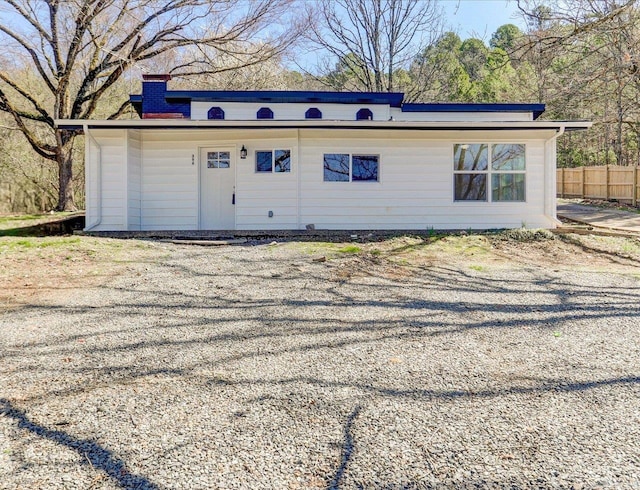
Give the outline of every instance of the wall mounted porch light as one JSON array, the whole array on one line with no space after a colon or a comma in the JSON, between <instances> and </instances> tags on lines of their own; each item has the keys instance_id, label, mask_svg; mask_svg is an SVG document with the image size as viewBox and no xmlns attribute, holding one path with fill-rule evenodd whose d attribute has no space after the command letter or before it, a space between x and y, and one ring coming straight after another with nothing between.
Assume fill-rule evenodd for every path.
<instances>
[{"instance_id":1,"label":"wall mounted porch light","mask_svg":"<svg viewBox=\"0 0 640 490\"><path fill-rule=\"evenodd\" d=\"M242 147L240 151L240 158L242 159L246 159L248 151L247 150L243 144Z\"/></svg>"}]
</instances>

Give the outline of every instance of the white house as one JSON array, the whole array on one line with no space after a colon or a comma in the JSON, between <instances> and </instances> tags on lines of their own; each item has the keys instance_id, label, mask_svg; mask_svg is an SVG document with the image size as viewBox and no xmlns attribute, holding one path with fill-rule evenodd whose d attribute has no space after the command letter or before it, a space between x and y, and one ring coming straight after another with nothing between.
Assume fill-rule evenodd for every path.
<instances>
[{"instance_id":1,"label":"white house","mask_svg":"<svg viewBox=\"0 0 640 490\"><path fill-rule=\"evenodd\" d=\"M86 137L86 230L107 231L156 230L296 230L312 224L318 229L476 229L556 226L556 138L565 131L587 129L591 123L537 120L544 110L543 104L405 104L401 93L181 91L167 90L168 75L146 75L142 94L130 98L142 118L126 120L57 120L58 127L82 129Z\"/></svg>"}]
</instances>

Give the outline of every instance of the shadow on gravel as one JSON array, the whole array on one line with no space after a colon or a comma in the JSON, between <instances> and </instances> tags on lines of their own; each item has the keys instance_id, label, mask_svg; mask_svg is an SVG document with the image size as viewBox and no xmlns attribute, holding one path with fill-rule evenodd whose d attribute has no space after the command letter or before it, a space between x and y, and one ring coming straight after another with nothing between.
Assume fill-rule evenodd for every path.
<instances>
[{"instance_id":1,"label":"shadow on gravel","mask_svg":"<svg viewBox=\"0 0 640 490\"><path fill-rule=\"evenodd\" d=\"M182 434L181 415L201 405L204 410L187 416L222 428L264 438L261 455L237 442L236 451L248 461L277 460L281 441L271 432L293 426L286 443L330 419L334 433L317 441L328 453L319 456L300 442L301 454L307 454L315 488L336 489L353 485L351 472L390 465L383 454L370 461L364 456L370 446L368 417L374 402L391 408L396 401L413 407L402 417L418 429L441 423L440 454L407 455L423 466L434 458L432 473L444 483L454 476L445 449L456 452L466 435L446 425L460 414L462 423L477 428L494 406L502 407L496 419L487 416L487 427L497 433L496 464L515 474L516 465L567 465L559 458L526 452L540 444L554 454L575 451L584 462L606 464L608 455L575 450L590 437L633 462L633 450L626 448L634 437L624 403L612 403L633 397L640 380L634 358L638 347L634 336L640 313L640 290L637 282L608 277L601 283L577 273L525 266L509 272L476 270L447 264L412 266L364 263L356 257L341 257L319 264L307 255L287 261L266 251L255 258L223 251L190 254L186 263L175 257L134 271L117 282L100 287L80 301L61 305L29 305L5 317L21 325L2 352L0 366L10 381L7 399L20 396L21 404L53 397L73 408L75 400L64 401L63 396L86 392L96 406L103 403L97 398L140 396L141 406L126 404L126 411L143 414L152 427L164 422L168 434ZM5 399L0 399L0 414L15 420L20 428L72 450L110 477L111 486L156 489L144 476L130 475L124 461L94 442L35 424ZM538 430L516 439L521 423L510 415L513 405ZM556 442L556 431L576 428L576 444ZM144 413L148 397L158 397L162 411ZM554 419L556 408L573 407L576 412ZM365 410L354 406L358 399L375 400ZM157 462L178 459L160 457L157 448L151 457ZM459 464L482 460L462 455ZM604 423L613 419L621 425L611 430ZM433 422L418 418L437 412ZM380 424L392 416L381 410ZM161 475L143 470L160 483ZM102 423L119 420L111 413ZM227 448L219 446L213 454L224 454ZM413 488L389 483L385 488ZM119 440L104 444L116 450ZM175 421L163 416L176 413ZM404 359L391 357L406 352Z\"/></svg>"},{"instance_id":2,"label":"shadow on gravel","mask_svg":"<svg viewBox=\"0 0 640 490\"><path fill-rule=\"evenodd\" d=\"M143 476L131 474L127 468L125 462L117 458L108 450L93 441L88 440L76 439L61 430L52 430L32 422L22 410L13 407L9 400L0 397L0 414L13 419L17 422L19 428L24 429L42 438L48 439L60 445L75 451L86 458L94 468L103 471L117 484L123 488L135 488L141 490L155 490L160 488Z\"/></svg>"},{"instance_id":3,"label":"shadow on gravel","mask_svg":"<svg viewBox=\"0 0 640 490\"><path fill-rule=\"evenodd\" d=\"M297 385L301 383L323 387L342 388L354 388L363 392L368 392L388 397L408 398L418 401L436 400L447 401L469 398L493 398L508 395L521 395L550 392L559 393L566 393L581 392L604 387L608 387L640 384L640 376L629 376L620 378L613 378L600 380L575 382L564 379L553 379L545 380L535 386L523 386L513 385L494 389L476 390L443 390L421 389L397 389L357 383L332 381L317 378L305 377L288 378L275 380L270 382L263 379L247 379L240 381L213 379L208 382L209 385L220 385L233 386L248 385L252 386L265 385ZM352 415L348 420L346 434L355 417ZM347 447L348 438L346 437L345 448Z\"/></svg>"},{"instance_id":4,"label":"shadow on gravel","mask_svg":"<svg viewBox=\"0 0 640 490\"><path fill-rule=\"evenodd\" d=\"M342 451L342 456L340 465L326 490L338 490L340 487L340 483L347 469L355 447L353 434L352 431L352 427L362 408L359 404L347 418L344 430L344 441Z\"/></svg>"}]
</instances>

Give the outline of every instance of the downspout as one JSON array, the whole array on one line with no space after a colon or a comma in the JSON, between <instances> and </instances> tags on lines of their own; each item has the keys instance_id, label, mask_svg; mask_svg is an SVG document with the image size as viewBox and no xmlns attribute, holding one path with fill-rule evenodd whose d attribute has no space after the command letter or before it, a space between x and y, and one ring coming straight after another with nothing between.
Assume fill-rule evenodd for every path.
<instances>
[{"instance_id":1,"label":"downspout","mask_svg":"<svg viewBox=\"0 0 640 490\"><path fill-rule=\"evenodd\" d=\"M554 160L556 163L552 169L549 169L549 175L547 179L547 185L544 186L545 190L545 194L552 193L551 195L545 195L545 214L553 224L558 225L562 223L556 217L557 201L557 182L556 184L557 163L556 159L557 153L555 142L557 139L565 133L565 126L561 126L559 130L551 137L545 140L545 161L547 158L547 146L554 142ZM545 165L546 170L549 165Z\"/></svg>"},{"instance_id":2,"label":"downspout","mask_svg":"<svg viewBox=\"0 0 640 490\"><path fill-rule=\"evenodd\" d=\"M102 147L92 135L88 128L88 124L84 123L83 128L84 133L93 143L97 148L97 171L96 175L97 193L98 206L97 207L97 217L95 221L90 224L86 225L84 231L90 231L100 225L102 220ZM85 141L85 171L86 173L87 164L90 160L90 156L89 141ZM86 195L89 194L85 191Z\"/></svg>"},{"instance_id":3,"label":"downspout","mask_svg":"<svg viewBox=\"0 0 640 490\"><path fill-rule=\"evenodd\" d=\"M297 128L297 142L296 161L297 183L296 207L297 223L297 229L302 229L301 218L301 174L302 176L301 167L300 156L301 152L300 147L300 130L301 129Z\"/></svg>"}]
</instances>

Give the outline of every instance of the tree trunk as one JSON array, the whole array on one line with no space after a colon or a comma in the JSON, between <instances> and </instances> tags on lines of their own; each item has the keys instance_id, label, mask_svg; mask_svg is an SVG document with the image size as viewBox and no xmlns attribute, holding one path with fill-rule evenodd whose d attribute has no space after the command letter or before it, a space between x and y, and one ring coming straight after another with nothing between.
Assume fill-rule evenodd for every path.
<instances>
[{"instance_id":1,"label":"tree trunk","mask_svg":"<svg viewBox=\"0 0 640 490\"><path fill-rule=\"evenodd\" d=\"M73 146L74 136L71 132L67 131L56 130L56 136L58 141L58 145L56 153L56 158L58 166L58 203L56 207L56 211L76 211L77 209L74 199L73 188L73 170L72 166L73 158Z\"/></svg>"}]
</instances>

